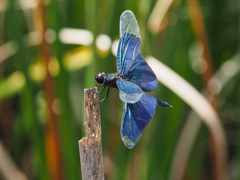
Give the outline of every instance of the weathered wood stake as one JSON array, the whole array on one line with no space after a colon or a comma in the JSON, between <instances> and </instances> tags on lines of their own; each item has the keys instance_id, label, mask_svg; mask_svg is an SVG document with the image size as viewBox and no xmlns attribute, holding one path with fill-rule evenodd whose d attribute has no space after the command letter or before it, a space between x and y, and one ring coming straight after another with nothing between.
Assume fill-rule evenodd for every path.
<instances>
[{"instance_id":1,"label":"weathered wood stake","mask_svg":"<svg viewBox=\"0 0 240 180\"><path fill-rule=\"evenodd\" d=\"M85 180L104 180L104 172L102 156L101 126L100 113L98 101L98 92L96 87L91 89L86 89L84 90L85 100L85 125L86 137L84 137L78 142L79 144L80 157L82 174L82 179Z\"/></svg>"}]
</instances>

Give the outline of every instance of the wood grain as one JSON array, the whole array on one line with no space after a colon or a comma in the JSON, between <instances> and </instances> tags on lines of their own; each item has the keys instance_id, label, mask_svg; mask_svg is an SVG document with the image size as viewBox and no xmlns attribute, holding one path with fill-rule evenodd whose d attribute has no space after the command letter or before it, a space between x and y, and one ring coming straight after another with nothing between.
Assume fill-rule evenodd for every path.
<instances>
[{"instance_id":1,"label":"wood grain","mask_svg":"<svg viewBox=\"0 0 240 180\"><path fill-rule=\"evenodd\" d=\"M102 155L102 151L101 130L101 123L99 106L98 99L97 89L96 87L91 89L86 89L84 90L85 100L85 125L86 137L83 137L79 142L79 146L81 165L82 175L82 179L85 180L102 180L104 179L104 175Z\"/></svg>"}]
</instances>

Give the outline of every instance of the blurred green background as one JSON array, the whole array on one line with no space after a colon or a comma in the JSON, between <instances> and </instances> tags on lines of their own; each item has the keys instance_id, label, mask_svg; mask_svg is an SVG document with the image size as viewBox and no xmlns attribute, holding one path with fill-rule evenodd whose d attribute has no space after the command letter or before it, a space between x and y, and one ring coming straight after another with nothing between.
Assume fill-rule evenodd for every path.
<instances>
[{"instance_id":1,"label":"blurred green background","mask_svg":"<svg viewBox=\"0 0 240 180\"><path fill-rule=\"evenodd\" d=\"M142 41L141 52L145 57L150 55L156 58L182 77L200 92L212 105L218 115L226 137L227 161L225 165L228 178L235 180L240 179L240 128L239 124L240 116L240 106L239 39L240 35L239 26L239 1L235 0L203 1L191 0L187 1L183 0L139 0L133 1L125 0L119 1L113 0L0 0L0 175L0 179L36 179L40 180L57 179L63 179L72 180L81 179L81 172L78 145L78 140L85 136L84 128L84 89L93 87L97 85L94 79L95 74L100 71L111 73L116 72L116 58L114 54L119 36L119 19L122 12L128 9L133 11L139 23ZM105 179L121 180L125 179L154 180L180 179L193 180L209 180L216 179L214 171L214 155L223 149L213 149L213 142L210 138L209 129L193 111L191 106L160 82L158 88L151 94L173 105L172 109L158 108L154 117L145 130L142 137L136 146L131 150L127 149L121 140L120 133L120 128L123 109L123 104L118 97L118 90L112 89L107 101L100 104L102 131L102 139ZM182 173L178 174L182 166L183 160L174 158L177 151L181 154L187 153L186 165ZM188 146L189 141L188 137L194 137L190 150L178 149L179 143ZM186 127L190 122L196 126L196 131ZM100 95L101 100L105 95Z\"/></svg>"}]
</instances>

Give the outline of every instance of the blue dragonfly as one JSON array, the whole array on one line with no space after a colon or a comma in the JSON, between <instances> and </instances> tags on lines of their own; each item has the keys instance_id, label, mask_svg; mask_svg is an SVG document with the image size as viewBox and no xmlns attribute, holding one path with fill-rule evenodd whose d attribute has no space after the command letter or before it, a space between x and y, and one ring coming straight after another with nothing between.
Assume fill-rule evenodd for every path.
<instances>
[{"instance_id":1,"label":"blue dragonfly","mask_svg":"<svg viewBox=\"0 0 240 180\"><path fill-rule=\"evenodd\" d=\"M131 10L127 10L122 13L120 20L120 38L117 55L117 73L111 74L106 76L104 72L100 72L95 75L95 80L103 86L103 87L99 92L100 95L106 87L108 87L107 94L105 98L100 101L101 103L107 99L109 93L110 87L117 88L120 90L119 98L124 102L124 110L122 119L121 130L121 137L126 147L132 149L138 141L142 134L144 129L150 121L154 115L157 106L172 107L172 106L162 100L158 99L151 95L145 93L144 91L153 91L158 86L158 82L154 73L140 52L141 40L139 27L136 19L134 15Z\"/></svg>"}]
</instances>

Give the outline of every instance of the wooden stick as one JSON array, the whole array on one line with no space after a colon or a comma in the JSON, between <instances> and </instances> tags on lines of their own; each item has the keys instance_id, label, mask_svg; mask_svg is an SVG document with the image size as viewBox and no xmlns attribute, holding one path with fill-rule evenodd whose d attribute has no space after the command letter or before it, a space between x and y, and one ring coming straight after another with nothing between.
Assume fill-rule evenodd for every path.
<instances>
[{"instance_id":1,"label":"wooden stick","mask_svg":"<svg viewBox=\"0 0 240 180\"><path fill-rule=\"evenodd\" d=\"M102 155L101 133L101 126L100 113L98 99L98 94L96 86L95 88L90 89L86 89L84 90L85 100L85 125L86 137L83 137L79 142L80 159L81 163L82 177L83 180L104 180L104 175Z\"/></svg>"}]
</instances>

